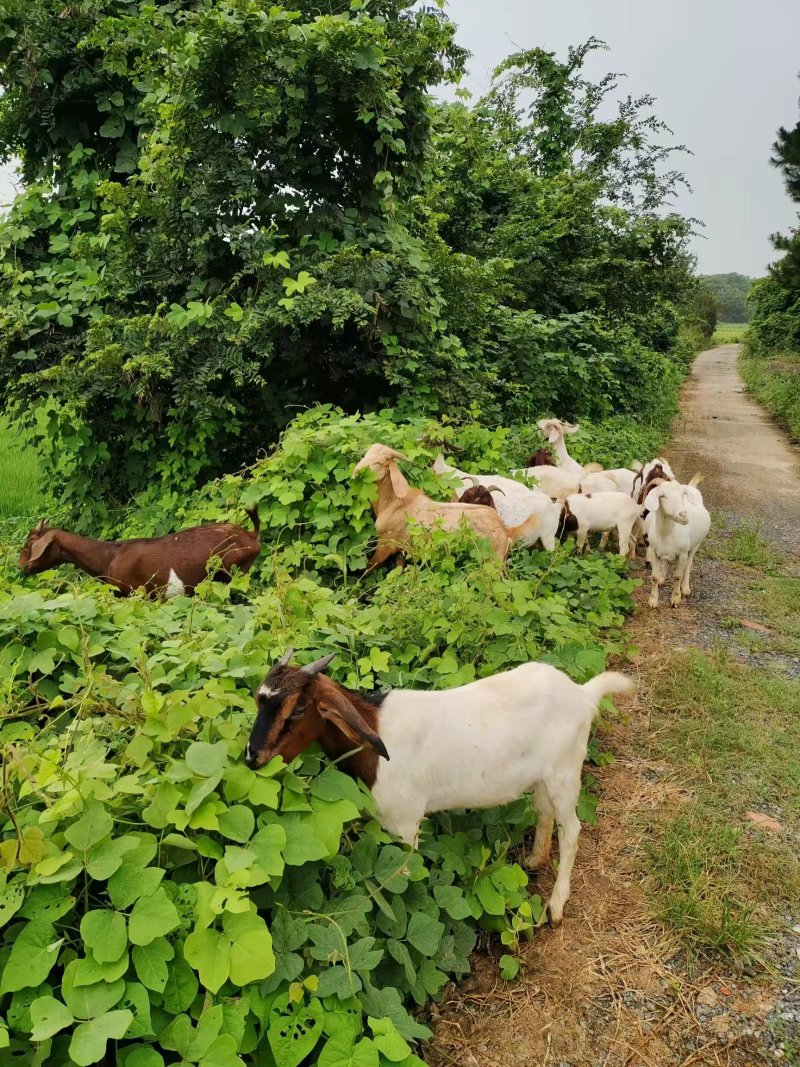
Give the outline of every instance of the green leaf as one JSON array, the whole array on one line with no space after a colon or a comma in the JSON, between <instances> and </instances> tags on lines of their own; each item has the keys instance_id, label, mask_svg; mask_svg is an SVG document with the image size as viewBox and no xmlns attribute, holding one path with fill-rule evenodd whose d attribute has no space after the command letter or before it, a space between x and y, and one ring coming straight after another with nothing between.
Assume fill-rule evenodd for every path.
<instances>
[{"instance_id":1,"label":"green leaf","mask_svg":"<svg viewBox=\"0 0 800 1067\"><path fill-rule=\"evenodd\" d=\"M169 971L167 964L174 956L174 949L164 937L158 937L145 946L135 946L132 955L134 968L141 983L147 988L156 992L164 992L169 976Z\"/></svg>"},{"instance_id":2,"label":"green leaf","mask_svg":"<svg viewBox=\"0 0 800 1067\"><path fill-rule=\"evenodd\" d=\"M389 1018L375 1019L368 1017L368 1022L373 1033L375 1045L385 1058L393 1062L402 1062L413 1052L405 1040L399 1033L393 1022Z\"/></svg>"},{"instance_id":3,"label":"green leaf","mask_svg":"<svg viewBox=\"0 0 800 1067\"><path fill-rule=\"evenodd\" d=\"M125 917L121 913L104 910L94 910L86 913L81 920L80 930L84 943L90 949L97 963L112 963L118 960L126 950L128 941Z\"/></svg>"},{"instance_id":4,"label":"green leaf","mask_svg":"<svg viewBox=\"0 0 800 1067\"><path fill-rule=\"evenodd\" d=\"M290 1003L288 994L284 993L276 998L269 1013L267 1034L269 1045L278 1067L297 1067L311 1053L322 1034L322 1022L325 1014L321 1002L315 998L311 998L308 1003Z\"/></svg>"},{"instance_id":5,"label":"green leaf","mask_svg":"<svg viewBox=\"0 0 800 1067\"><path fill-rule=\"evenodd\" d=\"M113 825L113 819L99 802L93 799L85 802L82 817L78 820L70 824L64 832L64 836L68 843L79 852L85 853L111 832Z\"/></svg>"},{"instance_id":6,"label":"green leaf","mask_svg":"<svg viewBox=\"0 0 800 1067\"><path fill-rule=\"evenodd\" d=\"M188 963L179 955L169 967L169 976L163 992L162 1003L164 1009L173 1015L177 1015L188 1010L197 995L199 984L195 975Z\"/></svg>"},{"instance_id":7,"label":"green leaf","mask_svg":"<svg viewBox=\"0 0 800 1067\"><path fill-rule=\"evenodd\" d=\"M136 848L138 843L134 837L126 835L117 838L101 842L94 847L87 858L86 867L87 871L92 878L99 880L105 880L111 877L121 866L125 855Z\"/></svg>"},{"instance_id":8,"label":"green leaf","mask_svg":"<svg viewBox=\"0 0 800 1067\"><path fill-rule=\"evenodd\" d=\"M125 863L111 877L108 882L108 891L112 902L118 909L127 908L139 898L152 896L160 885L165 873L161 868L148 867L143 870L138 866Z\"/></svg>"},{"instance_id":9,"label":"green leaf","mask_svg":"<svg viewBox=\"0 0 800 1067\"><path fill-rule=\"evenodd\" d=\"M501 977L507 981L511 980L516 977L519 971L519 961L515 956L508 954L504 954L500 959L499 969Z\"/></svg>"},{"instance_id":10,"label":"green leaf","mask_svg":"<svg viewBox=\"0 0 800 1067\"><path fill-rule=\"evenodd\" d=\"M318 1067L379 1067L379 1056L378 1049L371 1039L364 1038L354 1044L345 1037L333 1037L328 1040L321 1053L318 1061Z\"/></svg>"},{"instance_id":11,"label":"green leaf","mask_svg":"<svg viewBox=\"0 0 800 1067\"><path fill-rule=\"evenodd\" d=\"M123 1063L123 1067L164 1067L164 1060L160 1053L150 1046L139 1046L137 1047L131 1047L125 1056Z\"/></svg>"},{"instance_id":12,"label":"green leaf","mask_svg":"<svg viewBox=\"0 0 800 1067\"><path fill-rule=\"evenodd\" d=\"M429 957L435 955L445 929L442 923L421 912L417 912L410 919L405 939L415 948L425 956Z\"/></svg>"},{"instance_id":13,"label":"green leaf","mask_svg":"<svg viewBox=\"0 0 800 1067\"><path fill-rule=\"evenodd\" d=\"M106 1013L76 1027L69 1048L69 1054L72 1061L80 1067L87 1067L105 1057L107 1040L118 1040L124 1037L133 1019L131 1010L122 1009Z\"/></svg>"},{"instance_id":14,"label":"green leaf","mask_svg":"<svg viewBox=\"0 0 800 1067\"><path fill-rule=\"evenodd\" d=\"M181 798L181 792L170 782L160 782L153 793L152 799L149 805L144 808L142 814L145 822L149 825L160 830L165 828L171 821L169 817L173 814Z\"/></svg>"},{"instance_id":15,"label":"green leaf","mask_svg":"<svg viewBox=\"0 0 800 1067\"><path fill-rule=\"evenodd\" d=\"M243 805L234 805L218 816L219 831L223 836L241 843L246 843L252 835L255 827L255 817L251 809Z\"/></svg>"},{"instance_id":16,"label":"green leaf","mask_svg":"<svg viewBox=\"0 0 800 1067\"><path fill-rule=\"evenodd\" d=\"M51 996L44 996L33 1001L30 1011L33 1028L31 1038L34 1042L45 1041L73 1022L74 1016L67 1006Z\"/></svg>"},{"instance_id":17,"label":"green leaf","mask_svg":"<svg viewBox=\"0 0 800 1067\"><path fill-rule=\"evenodd\" d=\"M23 988L39 986L47 977L56 962L61 941L56 936L54 928L50 923L33 921L27 923L14 942L0 981L0 993L12 992Z\"/></svg>"},{"instance_id":18,"label":"green leaf","mask_svg":"<svg viewBox=\"0 0 800 1067\"><path fill-rule=\"evenodd\" d=\"M489 875L481 875L477 880L475 888L476 895L487 914L500 916L504 914L506 909L505 898L496 888L492 882Z\"/></svg>"},{"instance_id":19,"label":"green leaf","mask_svg":"<svg viewBox=\"0 0 800 1067\"><path fill-rule=\"evenodd\" d=\"M457 886L435 886L433 892L435 901L447 914L451 918L457 920L467 919L472 913L465 895Z\"/></svg>"},{"instance_id":20,"label":"green leaf","mask_svg":"<svg viewBox=\"0 0 800 1067\"><path fill-rule=\"evenodd\" d=\"M159 887L152 895L138 898L130 915L129 930L129 941L135 945L147 945L158 937L169 933L180 924L180 918L175 907L167 896L163 887Z\"/></svg>"},{"instance_id":21,"label":"green leaf","mask_svg":"<svg viewBox=\"0 0 800 1067\"><path fill-rule=\"evenodd\" d=\"M234 984L241 986L264 979L274 972L275 964L271 937L264 920L254 911L238 914L226 913L223 918L223 928L231 940L230 955L230 977Z\"/></svg>"},{"instance_id":22,"label":"green leaf","mask_svg":"<svg viewBox=\"0 0 800 1067\"><path fill-rule=\"evenodd\" d=\"M112 982L103 981L90 985L77 986L74 979L79 970L79 964L83 961L74 960L65 967L62 979L61 997L77 1019L87 1019L96 1017L113 1008L124 994L125 982L120 978Z\"/></svg>"},{"instance_id":23,"label":"green leaf","mask_svg":"<svg viewBox=\"0 0 800 1067\"><path fill-rule=\"evenodd\" d=\"M121 1001L121 1006L131 1011L133 1015L133 1020L127 1034L131 1038L154 1037L151 1016L151 1004L148 992L143 985L137 982L126 982L125 992Z\"/></svg>"},{"instance_id":24,"label":"green leaf","mask_svg":"<svg viewBox=\"0 0 800 1067\"><path fill-rule=\"evenodd\" d=\"M22 906L25 900L25 889L21 884L17 883L6 887L0 897L0 927L6 924L10 919Z\"/></svg>"},{"instance_id":25,"label":"green leaf","mask_svg":"<svg viewBox=\"0 0 800 1067\"><path fill-rule=\"evenodd\" d=\"M215 994L230 976L231 956L231 943L228 937L213 929L194 930L186 939L184 946L184 955L186 960L198 973L204 987Z\"/></svg>"},{"instance_id":26,"label":"green leaf","mask_svg":"<svg viewBox=\"0 0 800 1067\"><path fill-rule=\"evenodd\" d=\"M189 746L186 753L186 763L194 774L203 777L211 777L222 773L227 764L228 758L226 749L222 743L213 744L206 742L195 741Z\"/></svg>"}]
</instances>

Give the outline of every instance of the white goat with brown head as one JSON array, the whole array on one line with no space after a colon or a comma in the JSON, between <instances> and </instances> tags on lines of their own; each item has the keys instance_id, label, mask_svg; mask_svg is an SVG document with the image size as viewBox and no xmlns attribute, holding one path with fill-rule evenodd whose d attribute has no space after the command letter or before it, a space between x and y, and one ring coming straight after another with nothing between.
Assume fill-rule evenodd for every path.
<instances>
[{"instance_id":1,"label":"white goat with brown head","mask_svg":"<svg viewBox=\"0 0 800 1067\"><path fill-rule=\"evenodd\" d=\"M560 858L558 875L547 907L552 925L560 924L569 893L580 828L576 810L591 724L603 696L634 690L634 683L620 674L603 673L581 686L551 665L532 662L460 687L438 691L395 690L377 697L351 691L321 673L333 657L328 655L304 667L290 666L291 649L268 673L256 695L257 713L244 756L251 768L260 768L275 755L289 762L316 740L344 771L360 779L371 789L382 826L416 849L421 820L427 813L462 808L486 808L504 804L532 790L539 816L529 866L539 868L549 861L554 822L558 828Z\"/></svg>"}]
</instances>

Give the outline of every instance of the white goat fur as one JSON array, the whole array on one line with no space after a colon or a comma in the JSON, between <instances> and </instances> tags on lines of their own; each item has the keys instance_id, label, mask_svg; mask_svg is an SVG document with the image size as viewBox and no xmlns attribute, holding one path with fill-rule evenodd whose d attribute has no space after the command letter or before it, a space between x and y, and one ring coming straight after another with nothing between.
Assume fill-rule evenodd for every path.
<instances>
[{"instance_id":1,"label":"white goat fur","mask_svg":"<svg viewBox=\"0 0 800 1067\"><path fill-rule=\"evenodd\" d=\"M675 481L660 482L648 494L644 505L649 509L643 525L648 539L647 559L652 571L651 591L648 603L653 608L658 606L660 589L666 580L668 564L674 563L673 586L670 602L673 607L680 604L682 597L691 596L691 571L696 552L710 530L711 520L697 485L701 477L696 475L687 486Z\"/></svg>"},{"instance_id":2,"label":"white goat fur","mask_svg":"<svg viewBox=\"0 0 800 1067\"><path fill-rule=\"evenodd\" d=\"M573 459L567 451L564 439L565 435L577 433L579 429L579 424L569 424L557 419L545 419L537 421L537 426L553 448L557 465L564 470L580 476L584 470L583 466Z\"/></svg>"},{"instance_id":3,"label":"white goat fur","mask_svg":"<svg viewBox=\"0 0 800 1067\"><path fill-rule=\"evenodd\" d=\"M576 537L578 552L583 550L590 532L600 532L606 535L613 530L617 531L619 542L619 553L622 557L631 553L631 535L637 519L644 509L644 505L639 505L627 494L617 491L593 493L589 496L578 494L567 497L567 506L577 520L578 526ZM604 548L607 537L604 537L600 548Z\"/></svg>"},{"instance_id":4,"label":"white goat fur","mask_svg":"<svg viewBox=\"0 0 800 1067\"><path fill-rule=\"evenodd\" d=\"M504 804L533 789L538 815L535 838L529 861L534 868L544 865L549 858L554 821L558 827L560 856L558 874L548 907L552 924L560 923L570 891L570 880L580 829L576 808L590 728L602 696L631 691L636 687L630 679L609 671L580 686L550 664L530 663L455 689L430 692L396 690L389 693L378 710L378 731L391 757L380 761L372 791L382 825L416 848L420 822L426 813L461 808L484 808Z\"/></svg>"},{"instance_id":5,"label":"white goat fur","mask_svg":"<svg viewBox=\"0 0 800 1067\"><path fill-rule=\"evenodd\" d=\"M438 473L453 474L462 480L462 486L454 491L459 498L469 486L471 478L485 486L498 486L504 494L493 498L497 513L506 527L518 527L533 514L540 519L533 529L518 538L519 543L530 548L538 541L548 551L554 551L560 516L560 507L543 492L501 475L473 475L449 466L440 455L434 463L433 469Z\"/></svg>"}]
</instances>

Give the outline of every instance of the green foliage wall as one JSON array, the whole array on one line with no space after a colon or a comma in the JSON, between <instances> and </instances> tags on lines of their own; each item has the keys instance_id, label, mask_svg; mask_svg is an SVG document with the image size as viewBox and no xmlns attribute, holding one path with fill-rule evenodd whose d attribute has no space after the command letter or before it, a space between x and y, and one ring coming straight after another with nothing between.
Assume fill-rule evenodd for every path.
<instances>
[{"instance_id":1,"label":"green foliage wall","mask_svg":"<svg viewBox=\"0 0 800 1067\"><path fill-rule=\"evenodd\" d=\"M498 71L492 91L473 108L432 104L426 90L464 68L452 25L439 11L386 0L377 5L275 7L256 0L155 5L115 2L55 9L54 0L17 1L0 17L0 60L10 91L0 100L0 151L19 153L30 185L0 228L0 394L26 417L44 400L51 415L43 438L54 485L75 515L100 500L117 507L155 483L180 490L237 467L274 442L298 407L331 401L353 412L400 401L406 410L481 418L489 424L534 419L550 409L566 417L599 418L649 407L651 384L670 374L680 308L690 280L686 219L664 210L678 181L649 98L622 100L611 120L598 113L618 87L611 76L593 86L581 71L594 40L560 60L538 49L512 56Z\"/></svg>"},{"instance_id":2,"label":"green foliage wall","mask_svg":"<svg viewBox=\"0 0 800 1067\"><path fill-rule=\"evenodd\" d=\"M718 318L720 322L730 322L741 323L748 322L750 317L748 308L747 297L754 279L735 272L731 273L699 276L701 284L715 296L718 307Z\"/></svg>"}]
</instances>

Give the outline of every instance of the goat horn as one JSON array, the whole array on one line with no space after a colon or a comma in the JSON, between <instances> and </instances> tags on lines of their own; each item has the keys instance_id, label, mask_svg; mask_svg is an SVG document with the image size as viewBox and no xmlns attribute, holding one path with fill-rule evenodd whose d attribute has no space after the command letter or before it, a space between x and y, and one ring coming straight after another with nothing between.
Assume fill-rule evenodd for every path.
<instances>
[{"instance_id":1,"label":"goat horn","mask_svg":"<svg viewBox=\"0 0 800 1067\"><path fill-rule=\"evenodd\" d=\"M293 648L290 645L287 650L276 666L286 666L289 662L294 652Z\"/></svg>"},{"instance_id":2,"label":"goat horn","mask_svg":"<svg viewBox=\"0 0 800 1067\"><path fill-rule=\"evenodd\" d=\"M480 484L478 478L475 476L465 474L462 476L464 480L469 480L472 484L473 487L478 487Z\"/></svg>"},{"instance_id":3,"label":"goat horn","mask_svg":"<svg viewBox=\"0 0 800 1067\"><path fill-rule=\"evenodd\" d=\"M490 493L495 491L505 495L505 493L503 489L495 485L491 485L486 488Z\"/></svg>"},{"instance_id":4,"label":"goat horn","mask_svg":"<svg viewBox=\"0 0 800 1067\"><path fill-rule=\"evenodd\" d=\"M310 675L316 675L326 668L330 662L334 659L336 654L335 652L322 657L315 661L302 667L301 670Z\"/></svg>"}]
</instances>

